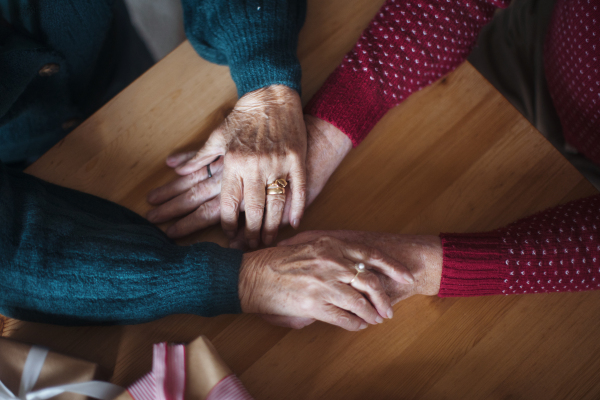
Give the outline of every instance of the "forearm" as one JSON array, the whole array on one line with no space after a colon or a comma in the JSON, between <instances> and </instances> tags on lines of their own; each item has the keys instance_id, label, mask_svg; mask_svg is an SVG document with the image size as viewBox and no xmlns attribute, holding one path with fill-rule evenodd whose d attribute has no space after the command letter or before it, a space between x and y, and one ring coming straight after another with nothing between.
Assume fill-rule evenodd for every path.
<instances>
[{"instance_id":1,"label":"forearm","mask_svg":"<svg viewBox=\"0 0 600 400\"><path fill-rule=\"evenodd\" d=\"M336 126L350 137L356 147L388 110L403 101L415 92L444 76L463 62L474 46L479 32L492 17L496 6L508 5L507 0L475 0L471 2L452 1L452 3L429 0L417 3L405 1L387 0L356 44L306 107L306 112Z\"/></svg>"},{"instance_id":2,"label":"forearm","mask_svg":"<svg viewBox=\"0 0 600 400\"><path fill-rule=\"evenodd\" d=\"M232 0L228 1L214 0L183 0L184 17L186 34L190 42L201 56L212 62L229 65L232 77L237 86L239 96L263 87L278 84L283 84L300 92L301 69L296 55L298 40L298 34L304 22L306 11L306 0Z\"/></svg>"},{"instance_id":3,"label":"forearm","mask_svg":"<svg viewBox=\"0 0 600 400\"><path fill-rule=\"evenodd\" d=\"M493 232L481 234L442 234L443 256L443 269L439 296L443 297L452 296L465 296L596 290L600 289L600 239L597 234L600 223L600 195L576 201L544 211Z\"/></svg>"},{"instance_id":4,"label":"forearm","mask_svg":"<svg viewBox=\"0 0 600 400\"><path fill-rule=\"evenodd\" d=\"M137 215L122 207L99 198L46 183L24 174L2 168L1 179L0 217L4 228L0 240L2 248L0 275L0 283L3 288L0 300L0 313L19 319L62 324L104 324L109 323L130 324L152 320L174 313L190 313L207 316L240 312L237 288L241 253L209 243L203 243L189 247L176 246L167 239L162 232Z\"/></svg>"}]
</instances>

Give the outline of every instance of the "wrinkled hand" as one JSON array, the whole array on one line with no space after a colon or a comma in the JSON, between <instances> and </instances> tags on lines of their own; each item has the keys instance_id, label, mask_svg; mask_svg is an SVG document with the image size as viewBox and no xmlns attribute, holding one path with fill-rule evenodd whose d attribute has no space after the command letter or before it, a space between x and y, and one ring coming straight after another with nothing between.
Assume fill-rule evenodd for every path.
<instances>
[{"instance_id":1,"label":"wrinkled hand","mask_svg":"<svg viewBox=\"0 0 600 400\"><path fill-rule=\"evenodd\" d=\"M220 206L220 193L223 174L223 159L221 158L210 164L212 178L208 178L207 169L204 167L189 175L184 176L164 186L154 190L148 195L148 201L152 204L160 206L148 214L148 219L154 223L165 222L172 219L188 215L170 228L167 233L170 237L177 238L218 223L221 217ZM307 183L306 196L306 206L310 205L321 191L337 167L352 148L352 143L346 135L331 124L312 116L306 115L305 120L308 133L308 150L306 164ZM175 168L197 153L185 153L172 156L168 159L167 164ZM283 213L282 224L289 224L293 204L289 199L289 193ZM273 227L270 236L263 232L263 242L267 245L271 244L277 233L277 227ZM245 205L242 200L241 210L245 210Z\"/></svg>"},{"instance_id":2,"label":"wrinkled hand","mask_svg":"<svg viewBox=\"0 0 600 400\"><path fill-rule=\"evenodd\" d=\"M270 244L276 236L287 201L289 203L287 217L294 227L298 227L305 207L306 187L305 163L307 144L307 137L300 99L297 92L283 85L273 85L244 95L220 127L213 132L203 147L197 152L178 154L167 158L167 164L183 177L151 192L148 197L150 204L162 205L146 215L151 222L158 223L191 213L171 227L167 232L170 237L177 238L221 221L224 231L230 238L234 238L237 230L239 213L243 205L246 217L245 238L249 247L256 248L260 242L261 230L263 242ZM285 178L289 183L285 195L266 195L266 186L279 178ZM207 164L211 166L212 178L208 177ZM215 162L218 156L224 156Z\"/></svg>"},{"instance_id":3,"label":"wrinkled hand","mask_svg":"<svg viewBox=\"0 0 600 400\"><path fill-rule=\"evenodd\" d=\"M417 294L432 296L439 293L442 272L443 256L440 237L431 235L408 235L374 232L352 231L307 231L279 243L279 245L287 246L309 242L325 234L346 242L356 242L374 248L405 266L412 274L415 280L414 285L407 285L399 284L384 275L377 274L393 304Z\"/></svg>"},{"instance_id":4,"label":"wrinkled hand","mask_svg":"<svg viewBox=\"0 0 600 400\"><path fill-rule=\"evenodd\" d=\"M304 243L269 248L245 254L241 266L239 280L239 292L242 310L248 313L267 314L292 318L291 321L319 320L353 331L366 328L368 324L382 323L384 318L391 318L393 314L390 300L374 271L387 277L398 284L410 286L413 278L409 271L399 263L373 248L361 244L351 243L323 235ZM354 265L359 262L366 263L368 271L362 273L350 284L356 273Z\"/></svg>"}]
</instances>

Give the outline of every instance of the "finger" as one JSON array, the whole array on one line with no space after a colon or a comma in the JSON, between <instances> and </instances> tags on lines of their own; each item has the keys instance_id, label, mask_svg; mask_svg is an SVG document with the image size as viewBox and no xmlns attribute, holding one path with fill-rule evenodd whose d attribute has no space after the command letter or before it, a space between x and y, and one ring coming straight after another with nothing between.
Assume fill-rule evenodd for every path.
<instances>
[{"instance_id":1,"label":"finger","mask_svg":"<svg viewBox=\"0 0 600 400\"><path fill-rule=\"evenodd\" d=\"M244 190L245 212L246 221L245 232L246 241L251 249L257 248L259 244L260 234L265 208L265 185L264 180L259 179L257 173L254 177L244 180Z\"/></svg>"},{"instance_id":2,"label":"finger","mask_svg":"<svg viewBox=\"0 0 600 400\"><path fill-rule=\"evenodd\" d=\"M202 148L196 152L194 156L176 168L176 173L183 175L189 174L213 162L217 157L225 154L225 141L222 129L216 129L211 135Z\"/></svg>"},{"instance_id":3,"label":"finger","mask_svg":"<svg viewBox=\"0 0 600 400\"><path fill-rule=\"evenodd\" d=\"M290 216L290 223L294 229L298 228L305 208L306 190L306 172L304 162L297 161L290 171L290 190L292 194Z\"/></svg>"},{"instance_id":4,"label":"finger","mask_svg":"<svg viewBox=\"0 0 600 400\"><path fill-rule=\"evenodd\" d=\"M222 227L227 236L231 239L235 238L238 225L238 220L240 209L240 205L242 198L242 182L237 173L228 168L227 163L226 163L223 171L221 193L221 203L220 207L221 211L221 221Z\"/></svg>"},{"instance_id":5,"label":"finger","mask_svg":"<svg viewBox=\"0 0 600 400\"><path fill-rule=\"evenodd\" d=\"M194 212L184 218L183 218L169 228L166 233L171 238L175 239L183 237L218 223L220 218L220 198L218 196L213 199L200 205Z\"/></svg>"},{"instance_id":6,"label":"finger","mask_svg":"<svg viewBox=\"0 0 600 400\"><path fill-rule=\"evenodd\" d=\"M372 324L377 324L383 322L382 318L373 306L363 295L353 288L344 283L338 283L329 295L329 302L334 305L344 310L351 312L366 322Z\"/></svg>"},{"instance_id":7,"label":"finger","mask_svg":"<svg viewBox=\"0 0 600 400\"><path fill-rule=\"evenodd\" d=\"M334 305L329 304L324 306L322 311L317 313L316 319L340 327L349 331L356 331L364 329L369 325L366 322L357 316L350 313Z\"/></svg>"},{"instance_id":8,"label":"finger","mask_svg":"<svg viewBox=\"0 0 600 400\"><path fill-rule=\"evenodd\" d=\"M263 243L266 245L270 245L273 241L277 234L278 229L282 219L286 198L286 194L266 194L266 209L262 233Z\"/></svg>"},{"instance_id":9,"label":"finger","mask_svg":"<svg viewBox=\"0 0 600 400\"><path fill-rule=\"evenodd\" d=\"M335 236L335 231L328 231L317 230L313 231L308 231L300 233L296 235L291 238L286 239L278 243L278 246L294 245L308 242L316 240L325 235L331 236Z\"/></svg>"},{"instance_id":10,"label":"finger","mask_svg":"<svg viewBox=\"0 0 600 400\"><path fill-rule=\"evenodd\" d=\"M238 229L235 238L231 239L229 243L229 247L235 249L246 251L247 247L245 242L244 237L245 234L243 229Z\"/></svg>"},{"instance_id":11,"label":"finger","mask_svg":"<svg viewBox=\"0 0 600 400\"><path fill-rule=\"evenodd\" d=\"M188 190L195 185L209 178L208 171L208 166L201 169L190 174L181 177L167 184L153 190L149 193L147 199L150 204L158 205L170 200ZM220 184L220 178L223 167L223 162L221 158L213 163L210 164L210 168L213 179L218 179Z\"/></svg>"},{"instance_id":12,"label":"finger","mask_svg":"<svg viewBox=\"0 0 600 400\"><path fill-rule=\"evenodd\" d=\"M315 322L315 319L311 318L297 317L293 317L277 315L265 314L261 314L261 317L266 321L273 325L289 328L296 329L301 329Z\"/></svg>"},{"instance_id":13,"label":"finger","mask_svg":"<svg viewBox=\"0 0 600 400\"><path fill-rule=\"evenodd\" d=\"M381 273L400 283L409 284L414 284L414 277L408 269L399 262L380 251L374 248L354 243L340 242L340 248L345 258L348 258L356 263L361 262L365 263L369 268Z\"/></svg>"},{"instance_id":14,"label":"finger","mask_svg":"<svg viewBox=\"0 0 600 400\"><path fill-rule=\"evenodd\" d=\"M353 279L350 285L365 296L376 309L379 315L383 318L393 318L393 311L390 297L386 294L385 290L378 277L373 273L367 270L357 275L353 273Z\"/></svg>"},{"instance_id":15,"label":"finger","mask_svg":"<svg viewBox=\"0 0 600 400\"><path fill-rule=\"evenodd\" d=\"M147 215L147 219L153 223L162 223L187 214L195 210L204 203L216 197L221 192L221 180L214 177L211 179L203 181L191 187L190 189L171 200L152 210Z\"/></svg>"},{"instance_id":16,"label":"finger","mask_svg":"<svg viewBox=\"0 0 600 400\"><path fill-rule=\"evenodd\" d=\"M170 168L175 168L194 157L196 153L196 151L188 151L190 152L186 152L174 154L167 157L166 162L167 166L172 167Z\"/></svg>"}]
</instances>

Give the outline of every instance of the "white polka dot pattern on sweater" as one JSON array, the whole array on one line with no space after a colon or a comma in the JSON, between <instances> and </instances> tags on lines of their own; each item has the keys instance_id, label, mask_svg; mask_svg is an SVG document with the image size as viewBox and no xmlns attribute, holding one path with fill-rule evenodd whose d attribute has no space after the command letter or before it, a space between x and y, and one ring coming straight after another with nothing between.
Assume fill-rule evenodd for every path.
<instances>
[{"instance_id":1,"label":"white polka dot pattern on sweater","mask_svg":"<svg viewBox=\"0 0 600 400\"><path fill-rule=\"evenodd\" d=\"M464 61L472 49L483 26L491 20L496 7L509 5L507 0L387 0L353 48L307 107L309 113L332 123L346 133L358 145L388 109L400 103L411 94L432 83L451 71ZM346 91L351 93L343 93L343 86L347 87ZM344 112L344 108L350 108L351 112Z\"/></svg>"},{"instance_id":2,"label":"white polka dot pattern on sweater","mask_svg":"<svg viewBox=\"0 0 600 400\"><path fill-rule=\"evenodd\" d=\"M545 48L545 68L549 89L559 116L566 140L594 162L600 166L600 0L558 0L555 6L553 18L547 34Z\"/></svg>"},{"instance_id":3,"label":"white polka dot pattern on sweater","mask_svg":"<svg viewBox=\"0 0 600 400\"><path fill-rule=\"evenodd\" d=\"M415 91L435 81L462 63L473 48L480 30L490 19L495 8L492 3L480 0L388 0L380 10L351 52L346 55L342 68L351 68L356 72L366 74L374 86L378 87L383 99L391 106L395 105Z\"/></svg>"},{"instance_id":4,"label":"white polka dot pattern on sweater","mask_svg":"<svg viewBox=\"0 0 600 400\"><path fill-rule=\"evenodd\" d=\"M595 196L553 208L522 220L500 230L501 236L505 279L502 293L506 294L598 290L600 286L600 196Z\"/></svg>"}]
</instances>

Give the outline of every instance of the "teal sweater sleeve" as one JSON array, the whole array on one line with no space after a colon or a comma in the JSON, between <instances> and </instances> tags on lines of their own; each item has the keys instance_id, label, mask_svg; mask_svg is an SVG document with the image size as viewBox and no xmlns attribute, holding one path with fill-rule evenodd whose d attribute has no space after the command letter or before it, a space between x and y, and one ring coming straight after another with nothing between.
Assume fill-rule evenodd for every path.
<instances>
[{"instance_id":1,"label":"teal sweater sleeve","mask_svg":"<svg viewBox=\"0 0 600 400\"><path fill-rule=\"evenodd\" d=\"M195 49L203 58L215 63L228 65L240 97L247 93L263 87L275 84L283 84L300 92L301 70L297 55L298 35L306 17L306 0L182 0L186 35Z\"/></svg>"},{"instance_id":2,"label":"teal sweater sleeve","mask_svg":"<svg viewBox=\"0 0 600 400\"><path fill-rule=\"evenodd\" d=\"M7 168L0 164L0 247L0 313L10 317L32 321L71 325L94 324L132 324L153 320L170 314L183 313L211 316L226 313L239 313L238 276L242 253L236 250L224 249L213 243L201 243L186 247L175 245L158 229L136 214L114 203L80 192L50 184L28 175Z\"/></svg>"}]
</instances>

